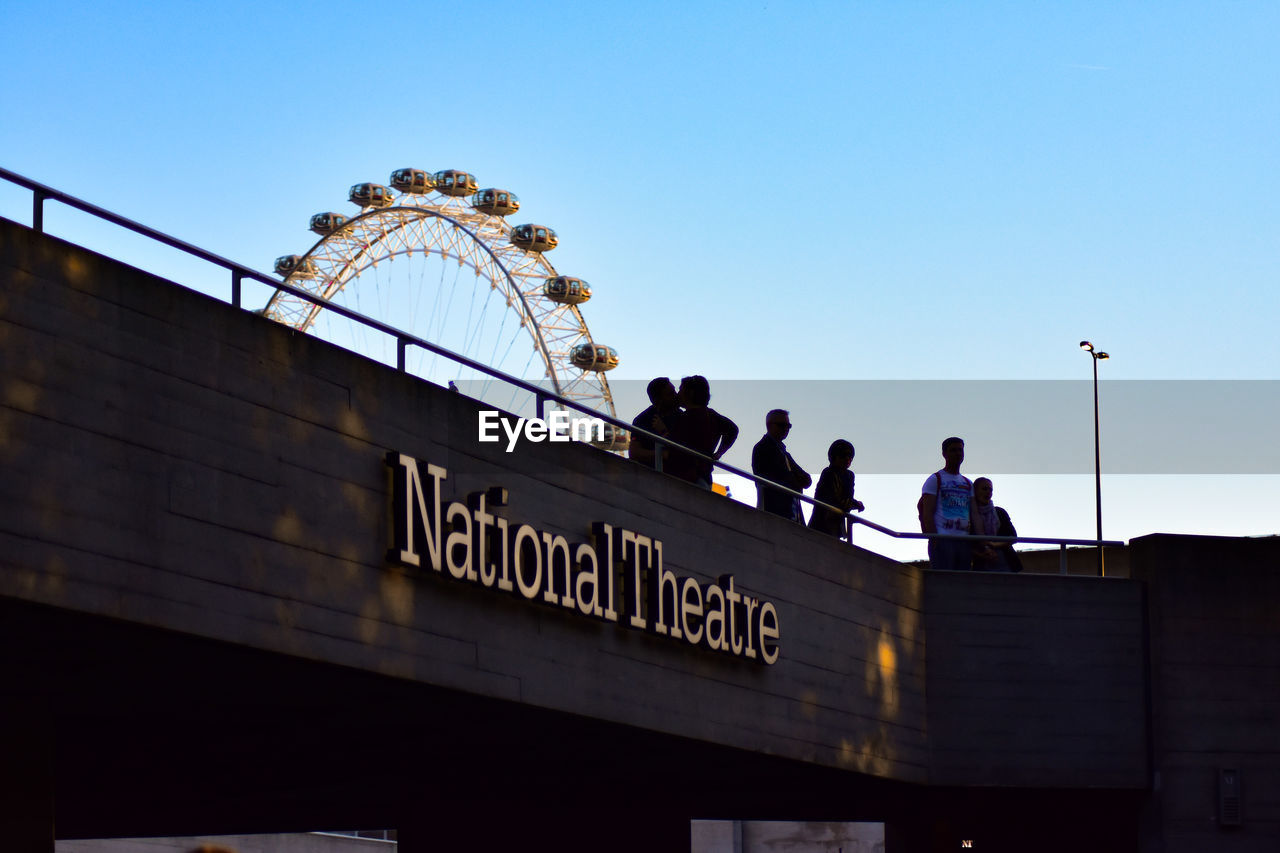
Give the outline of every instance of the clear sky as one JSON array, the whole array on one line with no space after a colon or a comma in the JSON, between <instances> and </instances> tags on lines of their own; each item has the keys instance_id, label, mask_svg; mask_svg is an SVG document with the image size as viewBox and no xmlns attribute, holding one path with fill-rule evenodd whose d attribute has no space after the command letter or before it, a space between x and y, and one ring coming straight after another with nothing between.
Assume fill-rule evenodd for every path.
<instances>
[{"instance_id":1,"label":"clear sky","mask_svg":"<svg viewBox=\"0 0 1280 853\"><path fill-rule=\"evenodd\" d=\"M395 167L460 168L520 195L529 218L559 231L556 268L589 279L597 292L585 312L595 338L620 350L619 379L702 373L716 380L852 379L1088 379L1091 366L1076 344L1087 337L1111 353L1103 379L1278 379L1280 295L1280 64L1275 49L1280 6L1272 2L824 3L80 3L8 1L0 9L0 165L265 271L276 256L308 248L307 217L323 209L350 212L345 189L356 181L385 181ZM1157 530L1268 534L1280 527L1275 477L1185 477L1173 457L1164 477L1107 477L1107 534L1126 538ZM1028 535L1092 536L1092 477L1081 475L998 479L996 496ZM106 233L76 216L50 213L50 230L121 256L148 258L157 271L225 297L224 279ZM858 478L869 518L913 529L915 492L941 460L935 445L921 449L920 476ZM797 408L793 441L816 476L828 441L843 434L859 447L855 468L882 450ZM970 474L982 474L983 448L1017 427L1017 400L994 399L988 431L970 431ZM770 407L801 403L766 399L729 413L743 425L742 465ZM0 185L0 214L26 221L28 196ZM1177 423L1153 410L1152 434L1177 431ZM1093 417L1086 397L1078 426L1089 439ZM955 431L938 412L938 440Z\"/></svg>"}]
</instances>

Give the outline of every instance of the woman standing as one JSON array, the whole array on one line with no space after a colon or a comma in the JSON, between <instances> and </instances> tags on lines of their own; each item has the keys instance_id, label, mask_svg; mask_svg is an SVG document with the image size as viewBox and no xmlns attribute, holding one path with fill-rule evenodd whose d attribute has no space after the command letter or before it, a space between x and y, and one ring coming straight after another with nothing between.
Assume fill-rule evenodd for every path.
<instances>
[{"instance_id":1,"label":"woman standing","mask_svg":"<svg viewBox=\"0 0 1280 853\"><path fill-rule=\"evenodd\" d=\"M841 509L843 512L839 514L819 506L814 507L808 527L839 538L847 538L848 529L845 514L853 510L861 511L865 508L863 503L854 498L854 475L850 468L856 450L848 440L840 439L833 442L828 449L829 464L820 475L814 495L816 500Z\"/></svg>"}]
</instances>

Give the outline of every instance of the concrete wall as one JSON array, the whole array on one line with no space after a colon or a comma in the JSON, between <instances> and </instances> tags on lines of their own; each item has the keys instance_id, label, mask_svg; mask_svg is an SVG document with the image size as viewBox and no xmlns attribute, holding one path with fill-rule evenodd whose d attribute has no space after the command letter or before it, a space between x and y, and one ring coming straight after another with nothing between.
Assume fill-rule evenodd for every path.
<instances>
[{"instance_id":1,"label":"concrete wall","mask_svg":"<svg viewBox=\"0 0 1280 853\"><path fill-rule=\"evenodd\" d=\"M512 454L475 440L478 407L472 401L112 261L4 223L0 237L5 262L0 383L0 509L1 594L401 677L472 693L889 778L923 782L927 775L920 570L849 547L585 446L529 444ZM771 668L604 624L443 578L387 565L388 475L383 456L392 449L447 468L446 499L497 484L511 491L510 516L580 543L597 520L662 538L666 567L705 582L732 572L740 589L776 603L782 628L781 659Z\"/></svg>"},{"instance_id":2,"label":"concrete wall","mask_svg":"<svg viewBox=\"0 0 1280 853\"><path fill-rule=\"evenodd\" d=\"M165 631L385 678L435 693L387 688L406 727L418 714L426 732L449 697L475 697L492 705L456 704L453 723L477 712L505 722L510 731L471 730L464 746L529 751L529 777L578 748L570 733L599 721L592 744L627 739L639 774L631 792L661 790L701 771L717 790L697 792L710 817L806 817L877 820L886 810L956 799L945 786L933 800L916 796L925 785L1141 790L1146 785L1140 588L1135 584L1075 578L937 575L856 549L584 446L526 444L514 454L476 440L475 402L109 260L0 220L0 599L24 625L65 625L69 613L147 628L156 635L119 641L141 649ZM446 467L445 500L497 485L510 491L509 518L582 543L597 520L660 538L666 568L705 582L731 572L739 589L776 604L783 629L777 665L747 662L388 562L388 450ZM546 722L565 742L521 742L512 708L529 709L529 730ZM252 659L253 688L287 701L274 685L277 661ZM423 816L401 838L406 849L426 849L438 826ZM443 728L404 760L438 756L462 730ZM39 680L16 647L0 656L3 672ZM163 642L233 670L231 654ZM962 810L998 822L1001 794ZM87 663L61 646L57 663L68 680ZM1032 798L1020 806L1028 826L1053 803ZM647 820L681 831L678 807ZM352 702L348 710L368 721L385 714ZM628 772L599 764L615 782ZM592 768L593 756L580 755L575 769ZM790 779L776 791L760 779Z\"/></svg>"},{"instance_id":3,"label":"concrete wall","mask_svg":"<svg viewBox=\"0 0 1280 853\"><path fill-rule=\"evenodd\" d=\"M928 715L932 761L930 778L935 784L1142 788L1147 778L1142 585L1134 581L1045 575L931 572L927 575L925 595L928 648Z\"/></svg>"},{"instance_id":4,"label":"concrete wall","mask_svg":"<svg viewBox=\"0 0 1280 853\"><path fill-rule=\"evenodd\" d=\"M1280 848L1280 538L1241 539L1155 535L1134 540L1131 544L1133 574L1147 584L1151 630L1152 739L1156 788L1147 817L1148 849L1171 853L1203 851L1273 851ZM1238 771L1240 786L1239 825L1224 825L1219 810L1219 775L1224 768Z\"/></svg>"},{"instance_id":5,"label":"concrete wall","mask_svg":"<svg viewBox=\"0 0 1280 853\"><path fill-rule=\"evenodd\" d=\"M202 853L209 851L236 853L396 853L396 842L318 833L298 833L294 834L266 834L172 838L137 838L66 840L57 842L56 853Z\"/></svg>"}]
</instances>

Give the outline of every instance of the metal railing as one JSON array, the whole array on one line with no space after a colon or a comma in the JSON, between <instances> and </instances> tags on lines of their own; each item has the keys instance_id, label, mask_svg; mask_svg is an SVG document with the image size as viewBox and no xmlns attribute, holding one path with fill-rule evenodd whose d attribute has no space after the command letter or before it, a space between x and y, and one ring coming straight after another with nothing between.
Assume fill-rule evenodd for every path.
<instances>
[{"instance_id":1,"label":"metal railing","mask_svg":"<svg viewBox=\"0 0 1280 853\"><path fill-rule=\"evenodd\" d=\"M851 533L854 524L861 525L896 539L957 539L956 534L916 533L896 531L731 465L577 402L548 391L538 385L508 374L341 305L332 303L284 281L208 251L90 203L0 167L0 178L33 192L32 228L44 234L44 202L56 201L228 270L231 274L231 303L242 310L242 281L249 279L289 293L394 339L397 343L397 371L406 373L406 352L410 346L420 348L530 393L535 399L539 416L545 418L548 403L576 410L593 418L599 418L625 432L642 435L654 442L656 458L660 461L662 448L671 448L690 457L710 463L716 468L786 494L816 508L823 508L846 518L846 533ZM1068 545L1101 547L1125 545L1124 541L1055 538L1051 537L1008 537L976 535L969 538L977 542L1040 544L1058 545L1060 550L1060 574L1067 574L1066 549Z\"/></svg>"}]
</instances>

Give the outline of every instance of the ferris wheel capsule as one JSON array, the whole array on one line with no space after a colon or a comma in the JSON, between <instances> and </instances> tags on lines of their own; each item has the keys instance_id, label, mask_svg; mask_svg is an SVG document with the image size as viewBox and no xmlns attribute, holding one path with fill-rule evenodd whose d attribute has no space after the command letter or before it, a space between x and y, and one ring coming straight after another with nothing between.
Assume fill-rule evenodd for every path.
<instances>
[{"instance_id":1,"label":"ferris wheel capsule","mask_svg":"<svg viewBox=\"0 0 1280 853\"><path fill-rule=\"evenodd\" d=\"M321 236L327 236L338 230L348 221L348 217L334 212L325 212L313 215L310 220L310 230Z\"/></svg>"},{"instance_id":2,"label":"ferris wheel capsule","mask_svg":"<svg viewBox=\"0 0 1280 853\"><path fill-rule=\"evenodd\" d=\"M619 361L618 353L613 348L591 342L587 342L573 347L570 353L570 361L572 365L584 371L606 372L618 366Z\"/></svg>"},{"instance_id":3,"label":"ferris wheel capsule","mask_svg":"<svg viewBox=\"0 0 1280 853\"><path fill-rule=\"evenodd\" d=\"M492 215L505 216L515 212L519 209L520 205L519 199L515 194L505 190L488 188L476 192L470 199L471 206L478 211Z\"/></svg>"},{"instance_id":4,"label":"ferris wheel capsule","mask_svg":"<svg viewBox=\"0 0 1280 853\"><path fill-rule=\"evenodd\" d=\"M464 197L475 193L478 188L478 183L475 177L469 173L463 171L450 169L436 172L433 177L436 190L445 195L456 197Z\"/></svg>"},{"instance_id":5,"label":"ferris wheel capsule","mask_svg":"<svg viewBox=\"0 0 1280 853\"><path fill-rule=\"evenodd\" d=\"M317 277L318 271L313 261L309 258L304 258L298 255L279 256L274 263L274 272L284 278L312 279Z\"/></svg>"},{"instance_id":6,"label":"ferris wheel capsule","mask_svg":"<svg viewBox=\"0 0 1280 853\"><path fill-rule=\"evenodd\" d=\"M363 208L382 208L390 206L393 202L393 193L388 187L374 183L363 183L352 186L349 191L349 201Z\"/></svg>"},{"instance_id":7,"label":"ferris wheel capsule","mask_svg":"<svg viewBox=\"0 0 1280 853\"><path fill-rule=\"evenodd\" d=\"M543 295L551 301L559 304L576 305L581 304L589 300L592 294L590 286L587 282L574 277L564 276L556 276L545 280L543 287Z\"/></svg>"},{"instance_id":8,"label":"ferris wheel capsule","mask_svg":"<svg viewBox=\"0 0 1280 853\"><path fill-rule=\"evenodd\" d=\"M435 188L436 184L434 175L424 170L409 168L402 168L393 172L390 179L392 187L399 191L412 194L424 194Z\"/></svg>"},{"instance_id":9,"label":"ferris wheel capsule","mask_svg":"<svg viewBox=\"0 0 1280 853\"><path fill-rule=\"evenodd\" d=\"M525 224L514 227L510 234L509 239L512 244L527 251L540 252L550 251L558 245L558 237L552 229L546 226L534 224Z\"/></svg>"}]
</instances>

